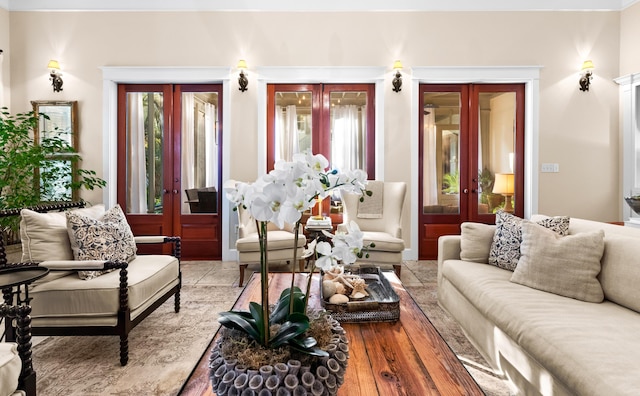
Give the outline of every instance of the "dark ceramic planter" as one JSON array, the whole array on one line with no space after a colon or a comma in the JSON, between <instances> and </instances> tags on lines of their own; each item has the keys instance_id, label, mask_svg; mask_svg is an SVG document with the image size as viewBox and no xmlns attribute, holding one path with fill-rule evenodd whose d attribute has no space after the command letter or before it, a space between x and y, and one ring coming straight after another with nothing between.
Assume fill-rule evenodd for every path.
<instances>
[{"instance_id":1,"label":"dark ceramic planter","mask_svg":"<svg viewBox=\"0 0 640 396\"><path fill-rule=\"evenodd\" d=\"M280 396L309 396L336 395L339 388L343 383L349 356L348 340L342 327L338 321L331 318L333 338L328 348L329 357L317 358L310 366L302 366L299 360L291 360L273 365L262 366L258 369L252 369L239 365L235 359L224 359L220 352L222 337L216 341L212 350L209 362L210 376L212 388L218 396L250 395L259 396L275 395Z\"/></svg>"},{"instance_id":2,"label":"dark ceramic planter","mask_svg":"<svg viewBox=\"0 0 640 396\"><path fill-rule=\"evenodd\" d=\"M631 197L626 197L624 198L626 202L629 206L634 212L635 214L640 216L640 196L633 196Z\"/></svg>"}]
</instances>

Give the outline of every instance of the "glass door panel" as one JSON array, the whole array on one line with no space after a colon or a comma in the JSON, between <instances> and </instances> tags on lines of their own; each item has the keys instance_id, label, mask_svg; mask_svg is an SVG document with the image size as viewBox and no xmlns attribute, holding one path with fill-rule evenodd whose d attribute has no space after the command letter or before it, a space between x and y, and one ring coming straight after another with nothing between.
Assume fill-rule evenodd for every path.
<instances>
[{"instance_id":1,"label":"glass door panel","mask_svg":"<svg viewBox=\"0 0 640 396\"><path fill-rule=\"evenodd\" d=\"M329 96L330 100L330 123L331 151L330 155L332 167L344 171L359 169L367 169L367 91L332 91Z\"/></svg>"},{"instance_id":2,"label":"glass door panel","mask_svg":"<svg viewBox=\"0 0 640 396\"><path fill-rule=\"evenodd\" d=\"M162 92L127 92L126 98L126 213L137 214L161 214L163 210L163 172L164 120L163 115L164 97Z\"/></svg>"},{"instance_id":3,"label":"glass door panel","mask_svg":"<svg viewBox=\"0 0 640 396\"><path fill-rule=\"evenodd\" d=\"M312 149L312 125L313 121L312 104L312 91L294 91L293 92L279 91L275 91L275 161L280 160L291 161L294 154L302 152Z\"/></svg>"},{"instance_id":4,"label":"glass door panel","mask_svg":"<svg viewBox=\"0 0 640 396\"><path fill-rule=\"evenodd\" d=\"M480 92L478 96L478 148L478 214L492 214L501 209L513 213L516 197L514 180L518 178L514 164L516 148L516 92Z\"/></svg>"},{"instance_id":5,"label":"glass door panel","mask_svg":"<svg viewBox=\"0 0 640 396\"><path fill-rule=\"evenodd\" d=\"M461 92L425 92L423 96L423 133L422 190L423 214L441 215L460 214L460 118Z\"/></svg>"},{"instance_id":6,"label":"glass door panel","mask_svg":"<svg viewBox=\"0 0 640 396\"><path fill-rule=\"evenodd\" d=\"M182 214L191 214L218 213L218 199L219 151L217 127L218 97L218 92L182 92L181 100L182 104L181 135L181 163L182 199L181 210Z\"/></svg>"}]
</instances>

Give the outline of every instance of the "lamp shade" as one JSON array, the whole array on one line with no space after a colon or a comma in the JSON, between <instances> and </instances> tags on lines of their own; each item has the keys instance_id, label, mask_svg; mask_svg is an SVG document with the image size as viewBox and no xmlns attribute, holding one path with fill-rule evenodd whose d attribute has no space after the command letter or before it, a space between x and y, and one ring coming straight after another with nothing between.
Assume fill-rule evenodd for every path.
<instances>
[{"instance_id":1,"label":"lamp shade","mask_svg":"<svg viewBox=\"0 0 640 396\"><path fill-rule=\"evenodd\" d=\"M60 66L57 60L50 60L48 64L47 68L50 69L60 70Z\"/></svg>"},{"instance_id":2,"label":"lamp shade","mask_svg":"<svg viewBox=\"0 0 640 396\"><path fill-rule=\"evenodd\" d=\"M393 65L393 69L396 70L401 70L403 67L402 62L400 60L396 60Z\"/></svg>"},{"instance_id":3,"label":"lamp shade","mask_svg":"<svg viewBox=\"0 0 640 396\"><path fill-rule=\"evenodd\" d=\"M581 69L584 70L590 70L594 69L594 65L592 61L591 60L587 60L585 61L584 61Z\"/></svg>"},{"instance_id":4,"label":"lamp shade","mask_svg":"<svg viewBox=\"0 0 640 396\"><path fill-rule=\"evenodd\" d=\"M247 69L247 64L245 60L239 60L237 66L237 68L242 70Z\"/></svg>"},{"instance_id":5,"label":"lamp shade","mask_svg":"<svg viewBox=\"0 0 640 396\"><path fill-rule=\"evenodd\" d=\"M510 195L514 194L514 173L496 173L494 182L493 193L498 194Z\"/></svg>"}]
</instances>

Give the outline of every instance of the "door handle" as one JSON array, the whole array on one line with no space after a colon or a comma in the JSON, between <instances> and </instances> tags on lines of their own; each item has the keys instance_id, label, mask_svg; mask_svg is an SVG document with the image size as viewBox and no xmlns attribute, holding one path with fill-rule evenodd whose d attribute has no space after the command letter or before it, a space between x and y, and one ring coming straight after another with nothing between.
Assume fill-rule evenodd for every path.
<instances>
[{"instance_id":1,"label":"door handle","mask_svg":"<svg viewBox=\"0 0 640 396\"><path fill-rule=\"evenodd\" d=\"M162 190L163 194L167 194L170 192L166 189L164 189Z\"/></svg>"},{"instance_id":2,"label":"door handle","mask_svg":"<svg viewBox=\"0 0 640 396\"><path fill-rule=\"evenodd\" d=\"M178 194L178 190L174 189L173 191L172 189L173 194Z\"/></svg>"},{"instance_id":3,"label":"door handle","mask_svg":"<svg viewBox=\"0 0 640 396\"><path fill-rule=\"evenodd\" d=\"M468 194L469 190L466 188L464 189L463 190L462 192L465 194Z\"/></svg>"},{"instance_id":4,"label":"door handle","mask_svg":"<svg viewBox=\"0 0 640 396\"><path fill-rule=\"evenodd\" d=\"M470 190L473 192L471 193L478 193L478 191L479 190L475 189Z\"/></svg>"}]
</instances>

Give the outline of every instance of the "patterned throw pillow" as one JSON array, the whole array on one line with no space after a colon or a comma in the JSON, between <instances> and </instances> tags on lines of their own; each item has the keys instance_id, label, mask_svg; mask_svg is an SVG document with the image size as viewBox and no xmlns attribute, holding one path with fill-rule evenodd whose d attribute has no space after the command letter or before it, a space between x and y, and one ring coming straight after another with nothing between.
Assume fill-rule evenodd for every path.
<instances>
[{"instance_id":1,"label":"patterned throw pillow","mask_svg":"<svg viewBox=\"0 0 640 396\"><path fill-rule=\"evenodd\" d=\"M489 256L489 264L512 271L516 268L520 255L520 247L522 240L522 219L509 213L502 211L498 211L496 215L496 230L494 234ZM566 216L544 218L536 223L553 231L562 236L568 235L569 229L570 218Z\"/></svg>"},{"instance_id":2,"label":"patterned throw pillow","mask_svg":"<svg viewBox=\"0 0 640 396\"><path fill-rule=\"evenodd\" d=\"M67 213L67 228L75 260L98 260L128 262L136 258L136 246L133 234L119 205L115 205L100 218L96 219L70 212ZM78 271L79 278L87 280L94 278L109 271Z\"/></svg>"}]
</instances>

